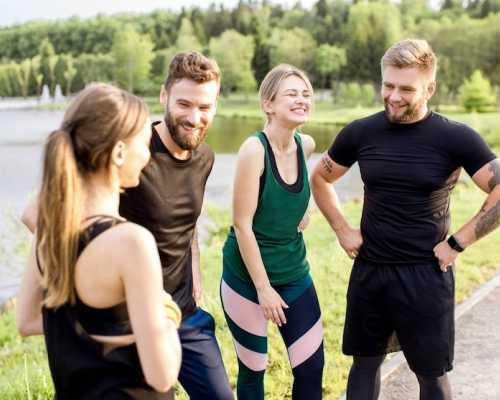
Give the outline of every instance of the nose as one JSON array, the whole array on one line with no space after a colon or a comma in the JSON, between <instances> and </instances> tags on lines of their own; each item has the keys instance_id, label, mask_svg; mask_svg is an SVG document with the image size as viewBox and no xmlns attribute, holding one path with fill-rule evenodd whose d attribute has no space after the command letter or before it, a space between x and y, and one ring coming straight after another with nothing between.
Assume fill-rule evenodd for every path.
<instances>
[{"instance_id":1,"label":"nose","mask_svg":"<svg viewBox=\"0 0 500 400\"><path fill-rule=\"evenodd\" d=\"M398 90L396 89L395 89L390 93L389 100L392 101L397 102L401 100L402 98Z\"/></svg>"},{"instance_id":2,"label":"nose","mask_svg":"<svg viewBox=\"0 0 500 400\"><path fill-rule=\"evenodd\" d=\"M195 107L193 107L190 111L187 117L188 122L194 126L198 126L200 122L201 118L201 113L199 109Z\"/></svg>"}]
</instances>

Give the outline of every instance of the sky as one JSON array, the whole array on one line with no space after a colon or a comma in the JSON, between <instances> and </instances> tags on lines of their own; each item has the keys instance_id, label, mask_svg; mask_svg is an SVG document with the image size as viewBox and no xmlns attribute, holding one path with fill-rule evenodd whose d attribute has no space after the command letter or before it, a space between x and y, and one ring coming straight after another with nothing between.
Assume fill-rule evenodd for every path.
<instances>
[{"instance_id":1,"label":"sky","mask_svg":"<svg viewBox=\"0 0 500 400\"><path fill-rule=\"evenodd\" d=\"M97 14L112 14L126 12L147 13L156 9L170 9L178 12L183 6L187 7L195 5L206 4L210 4L213 0L93 0L0 0L0 27L8 26L32 20L52 20L68 18L75 15L83 18L93 16ZM228 7L232 7L236 5L239 0L215 0L214 2L223 4ZM290 6L296 3L296 0L271 0L272 3L281 4ZM300 0L303 6L309 7L316 2L313 0Z\"/></svg>"}]
</instances>

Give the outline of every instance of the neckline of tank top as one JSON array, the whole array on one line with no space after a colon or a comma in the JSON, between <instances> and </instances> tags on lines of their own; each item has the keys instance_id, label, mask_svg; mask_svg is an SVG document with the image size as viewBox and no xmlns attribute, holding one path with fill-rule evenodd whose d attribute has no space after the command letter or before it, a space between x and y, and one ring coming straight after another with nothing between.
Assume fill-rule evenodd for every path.
<instances>
[{"instance_id":1,"label":"neckline of tank top","mask_svg":"<svg viewBox=\"0 0 500 400\"><path fill-rule=\"evenodd\" d=\"M262 134L271 152L270 156L270 160L272 172L275 178L281 186L288 190L292 189L296 189L301 183L303 179L303 172L301 155L300 154L301 148L296 137L294 132L294 140L297 147L295 152L297 156L298 166L298 172L297 177L294 183L290 184L285 181L282 177L279 171L276 161L275 155L269 140L266 135L264 131L260 131Z\"/></svg>"},{"instance_id":2,"label":"neckline of tank top","mask_svg":"<svg viewBox=\"0 0 500 400\"><path fill-rule=\"evenodd\" d=\"M190 157L184 160L176 158L168 148L163 141L159 133L156 128L156 125L160 124L163 121L156 121L152 123L152 139L150 140L156 139L164 153L173 161L178 164L183 165L185 165L192 161L194 157L193 157L197 149L191 150Z\"/></svg>"}]
</instances>

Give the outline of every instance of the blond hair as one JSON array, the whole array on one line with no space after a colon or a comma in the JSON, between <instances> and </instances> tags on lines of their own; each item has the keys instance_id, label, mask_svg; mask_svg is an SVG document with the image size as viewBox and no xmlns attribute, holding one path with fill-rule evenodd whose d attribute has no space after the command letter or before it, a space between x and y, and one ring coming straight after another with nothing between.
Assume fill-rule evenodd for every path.
<instances>
[{"instance_id":1,"label":"blond hair","mask_svg":"<svg viewBox=\"0 0 500 400\"><path fill-rule=\"evenodd\" d=\"M398 68L417 68L423 71L431 74L432 80L435 80L437 65L437 58L431 47L427 41L422 39L405 39L391 46L385 53L381 60L382 72L386 66L392 66Z\"/></svg>"},{"instance_id":2,"label":"blond hair","mask_svg":"<svg viewBox=\"0 0 500 400\"><path fill-rule=\"evenodd\" d=\"M195 81L197 83L203 83L215 80L220 87L220 70L216 61L206 57L200 53L195 51L178 52L171 61L169 65L169 69L168 74L164 83L164 87L168 92L174 83L182 79L187 79Z\"/></svg>"},{"instance_id":3,"label":"blond hair","mask_svg":"<svg viewBox=\"0 0 500 400\"><path fill-rule=\"evenodd\" d=\"M265 100L274 101L279 90L281 83L287 78L291 76L295 76L303 80L306 85L312 94L313 90L312 85L304 71L300 70L300 69L288 64L279 64L267 73L262 82L259 88L259 95L261 107L263 110L264 108L263 104ZM268 121L270 120L270 116L266 113Z\"/></svg>"},{"instance_id":4,"label":"blond hair","mask_svg":"<svg viewBox=\"0 0 500 400\"><path fill-rule=\"evenodd\" d=\"M61 127L49 135L44 148L42 185L40 193L37 226L37 255L43 267L42 285L46 290L45 305L54 308L68 302L75 303L74 269L77 258L78 242L82 217L83 183L88 175L96 172L109 170L112 150L118 141L125 141L131 138L144 127L149 114L145 103L135 96L108 84L94 84L80 92L70 105L65 113Z\"/></svg>"}]
</instances>

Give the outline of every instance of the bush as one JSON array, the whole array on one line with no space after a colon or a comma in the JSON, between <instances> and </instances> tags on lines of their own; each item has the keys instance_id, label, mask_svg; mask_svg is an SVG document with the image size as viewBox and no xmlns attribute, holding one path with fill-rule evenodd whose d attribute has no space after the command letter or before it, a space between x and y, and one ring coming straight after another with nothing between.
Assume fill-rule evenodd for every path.
<instances>
[{"instance_id":1,"label":"bush","mask_svg":"<svg viewBox=\"0 0 500 400\"><path fill-rule=\"evenodd\" d=\"M490 106L494 105L495 101L495 94L488 79L483 76L480 70L475 70L470 79L466 79L459 89L459 94L460 102L467 112L473 111L482 112L487 111Z\"/></svg>"}]
</instances>

